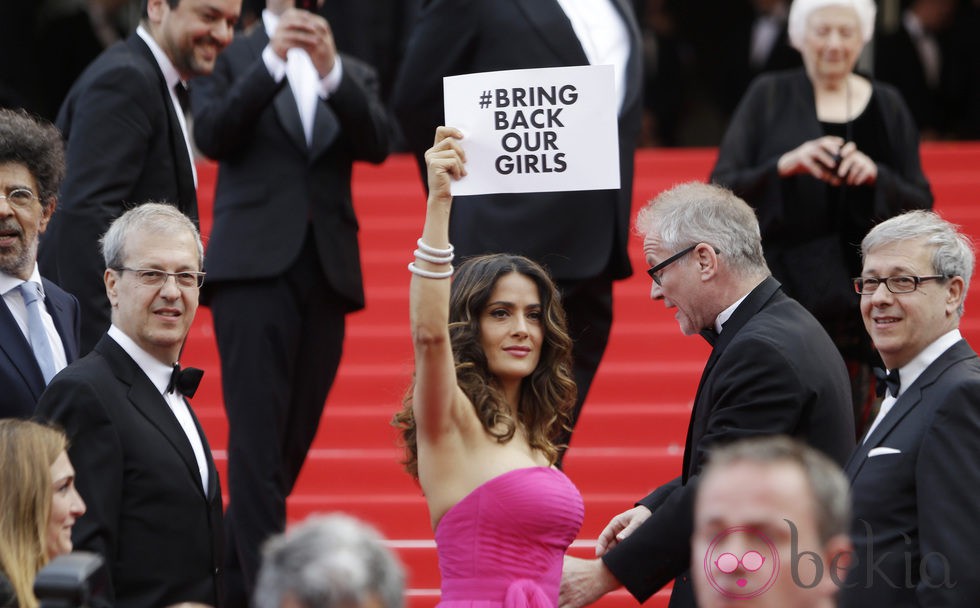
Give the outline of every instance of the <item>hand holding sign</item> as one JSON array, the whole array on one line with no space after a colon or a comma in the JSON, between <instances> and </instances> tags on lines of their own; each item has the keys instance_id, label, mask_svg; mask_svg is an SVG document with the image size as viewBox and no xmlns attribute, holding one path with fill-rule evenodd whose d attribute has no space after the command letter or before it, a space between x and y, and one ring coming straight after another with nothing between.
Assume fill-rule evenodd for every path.
<instances>
[{"instance_id":1,"label":"hand holding sign","mask_svg":"<svg viewBox=\"0 0 980 608\"><path fill-rule=\"evenodd\" d=\"M461 145L468 155L468 175L453 186L454 195L611 189L619 188L619 161L617 119L612 66L569 67L503 71L444 78L446 120L467 134Z\"/></svg>"}]
</instances>

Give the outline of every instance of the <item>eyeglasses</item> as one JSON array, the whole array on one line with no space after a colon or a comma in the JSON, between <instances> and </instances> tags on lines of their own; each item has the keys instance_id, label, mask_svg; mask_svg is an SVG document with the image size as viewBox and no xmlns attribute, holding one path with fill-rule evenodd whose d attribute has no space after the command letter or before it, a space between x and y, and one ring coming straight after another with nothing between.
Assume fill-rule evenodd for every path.
<instances>
[{"instance_id":1,"label":"eyeglasses","mask_svg":"<svg viewBox=\"0 0 980 608\"><path fill-rule=\"evenodd\" d=\"M657 285L660 286L662 279L662 271L668 266L695 249L700 243L696 243L674 254L663 261L647 270L648 275L652 278ZM720 250L713 247L715 254L719 254Z\"/></svg>"},{"instance_id":2,"label":"eyeglasses","mask_svg":"<svg viewBox=\"0 0 980 608\"><path fill-rule=\"evenodd\" d=\"M698 243L696 243L676 253L660 263L652 267L647 270L648 275L652 278L657 285L660 286L662 278L662 272L665 268L693 250L697 247Z\"/></svg>"},{"instance_id":3,"label":"eyeglasses","mask_svg":"<svg viewBox=\"0 0 980 608\"><path fill-rule=\"evenodd\" d=\"M30 189L24 188L16 188L7 193L6 195L0 193L0 199L6 199L11 206L19 208L24 208L28 206L34 201L39 199Z\"/></svg>"},{"instance_id":4,"label":"eyeglasses","mask_svg":"<svg viewBox=\"0 0 980 608\"><path fill-rule=\"evenodd\" d=\"M868 277L859 277L853 278L855 292L861 295L873 295L877 290L880 284L884 283L886 287L891 293L896 294L909 293L915 291L920 283L931 280L942 280L950 278L948 275L934 275L922 276L901 275L884 278Z\"/></svg>"},{"instance_id":5,"label":"eyeglasses","mask_svg":"<svg viewBox=\"0 0 980 608\"><path fill-rule=\"evenodd\" d=\"M181 272L170 272L154 269L137 269L125 267L111 268L117 272L128 271L133 272L136 276L138 281L144 286L157 288L161 287L165 284L169 277L174 277L178 286L186 288L191 288L195 287L200 288L203 284L206 273L202 272L183 271Z\"/></svg>"}]
</instances>

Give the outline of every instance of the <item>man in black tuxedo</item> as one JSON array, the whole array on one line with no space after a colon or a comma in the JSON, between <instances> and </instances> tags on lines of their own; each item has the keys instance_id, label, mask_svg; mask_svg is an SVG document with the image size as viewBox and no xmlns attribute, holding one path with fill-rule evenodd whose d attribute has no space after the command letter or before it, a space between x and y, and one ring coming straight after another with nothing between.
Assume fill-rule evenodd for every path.
<instances>
[{"instance_id":1,"label":"man in black tuxedo","mask_svg":"<svg viewBox=\"0 0 980 608\"><path fill-rule=\"evenodd\" d=\"M337 53L329 23L320 16L294 7L293 0L269 0L260 25L221 54L212 76L193 82L194 132L200 150L220 161L212 227L206 261L209 283L205 293L212 311L222 368L224 402L229 422L229 506L226 522L229 551L226 578L230 606L246 606L259 565L261 543L285 527L286 503L312 442L341 357L346 314L364 307L356 219L350 191L353 161L381 162L387 157L389 125L374 69L352 57Z\"/></svg>"},{"instance_id":2,"label":"man in black tuxedo","mask_svg":"<svg viewBox=\"0 0 980 608\"><path fill-rule=\"evenodd\" d=\"M606 346L612 321L612 283L632 274L627 249L635 149L639 137L642 108L642 49L632 3L627 0L576 1L540 0L482 0L467 2L463 11L454 0L431 0L425 4L409 40L391 102L410 149L417 155L424 184L425 176L424 152L432 145L432 133L444 122L443 77L489 71L601 64L614 65L617 89L610 95L617 101L620 178L620 190L487 195L456 197L450 220L450 236L459 260L475 254L506 252L524 255L546 266L561 290L573 344L574 374L579 396L570 422L574 426ZM568 442L570 434L559 439L559 443Z\"/></svg>"},{"instance_id":3,"label":"man in black tuxedo","mask_svg":"<svg viewBox=\"0 0 980 608\"><path fill-rule=\"evenodd\" d=\"M77 358L79 315L77 299L40 275L36 261L39 238L46 229L57 205L57 191L65 170L63 145L60 134L54 126L17 111L0 108L0 297L0 417L32 417L38 399L53 375ZM24 292L30 286L34 293Z\"/></svg>"},{"instance_id":4,"label":"man in black tuxedo","mask_svg":"<svg viewBox=\"0 0 980 608\"><path fill-rule=\"evenodd\" d=\"M147 200L169 202L197 222L196 176L184 114L180 109L186 79L211 72L218 52L230 42L242 0L145 0L144 16L135 34L104 51L76 81L60 109L56 123L66 140L67 173L62 190L59 213L52 221L40 251L41 272L79 298L82 314L80 353L88 353L109 326L110 310L101 280L103 269L97 242L114 218L130 207Z\"/></svg>"},{"instance_id":5,"label":"man in black tuxedo","mask_svg":"<svg viewBox=\"0 0 980 608\"><path fill-rule=\"evenodd\" d=\"M888 370L888 390L874 423L845 466L854 499L853 537L857 559L842 589L841 606L868 608L903 606L975 607L980 597L980 579L975 575L980 532L976 517L980 511L980 466L975 459L980 445L980 360L958 331L975 259L969 239L933 212L912 211L876 225L862 241L863 271L854 284L861 297L861 312L866 328Z\"/></svg>"},{"instance_id":6,"label":"man in black tuxedo","mask_svg":"<svg viewBox=\"0 0 980 608\"><path fill-rule=\"evenodd\" d=\"M38 414L63 425L70 439L69 455L76 468L78 489L89 509L73 528L75 549L97 552L105 558L110 578L106 596L107 604L121 608L157 608L187 601L222 607L219 589L223 542L221 489L208 442L185 397L193 395L201 370L179 370L178 358L197 310L203 253L200 237L192 222L170 204L146 203L129 210L113 222L103 239L105 288L112 307L112 326L90 353L65 369L49 385L38 405Z\"/></svg>"},{"instance_id":7,"label":"man in black tuxedo","mask_svg":"<svg viewBox=\"0 0 980 608\"><path fill-rule=\"evenodd\" d=\"M745 437L782 434L796 437L842 464L855 446L849 382L842 358L821 325L800 304L783 293L778 282L772 278L763 256L759 226L753 209L727 189L713 185L687 183L660 194L637 217L637 231L645 236L643 248L653 282L651 297L676 310L675 316L685 336L700 333L714 345L698 386L689 426L681 475L640 500L636 507L615 517L600 534L597 545L598 559L589 561L566 557L562 586L562 606L584 606L623 584L640 602L674 579L671 607L695 606L689 573L693 499L702 468L714 446Z\"/></svg>"}]
</instances>

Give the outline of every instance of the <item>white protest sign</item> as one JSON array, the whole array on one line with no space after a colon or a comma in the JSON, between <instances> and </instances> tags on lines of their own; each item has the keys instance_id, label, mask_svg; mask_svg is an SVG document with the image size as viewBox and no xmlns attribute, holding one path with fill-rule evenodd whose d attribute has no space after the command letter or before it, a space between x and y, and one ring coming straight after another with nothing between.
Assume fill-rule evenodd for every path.
<instances>
[{"instance_id":1,"label":"white protest sign","mask_svg":"<svg viewBox=\"0 0 980 608\"><path fill-rule=\"evenodd\" d=\"M444 77L444 92L446 125L458 128L466 135L460 144L467 155L467 176L452 185L453 195L616 189L620 188L617 106L613 66L600 65L501 71Z\"/></svg>"}]
</instances>

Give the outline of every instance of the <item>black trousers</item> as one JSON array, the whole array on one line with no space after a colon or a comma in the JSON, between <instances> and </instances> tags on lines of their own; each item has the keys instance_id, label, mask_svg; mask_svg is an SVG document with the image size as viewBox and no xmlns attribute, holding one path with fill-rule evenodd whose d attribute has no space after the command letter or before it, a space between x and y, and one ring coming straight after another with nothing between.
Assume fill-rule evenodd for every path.
<instances>
[{"instance_id":1,"label":"black trousers","mask_svg":"<svg viewBox=\"0 0 980 608\"><path fill-rule=\"evenodd\" d=\"M578 390L578 395L571 417L570 426L574 428L607 345L611 328L613 314L612 289L612 279L605 275L595 278L578 281L558 280L557 286L562 295L562 301L566 314L570 336L573 340L573 374ZM557 443L562 444L570 444L572 432L561 433Z\"/></svg>"},{"instance_id":2,"label":"black trousers","mask_svg":"<svg viewBox=\"0 0 980 608\"><path fill-rule=\"evenodd\" d=\"M222 282L209 286L210 300L221 363L223 396L229 425L227 486L230 499L225 517L227 607L247 607L260 563L260 546L269 536L284 529L286 518L286 497L290 494L315 436L326 399L340 362L345 330L345 311L338 296L330 288L318 261L312 236L308 233L301 255L291 268L281 276L265 280Z\"/></svg>"}]
</instances>

